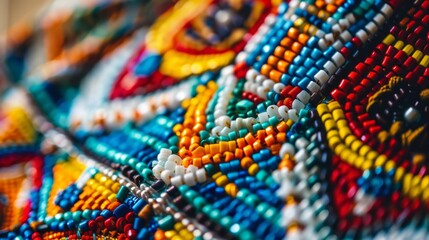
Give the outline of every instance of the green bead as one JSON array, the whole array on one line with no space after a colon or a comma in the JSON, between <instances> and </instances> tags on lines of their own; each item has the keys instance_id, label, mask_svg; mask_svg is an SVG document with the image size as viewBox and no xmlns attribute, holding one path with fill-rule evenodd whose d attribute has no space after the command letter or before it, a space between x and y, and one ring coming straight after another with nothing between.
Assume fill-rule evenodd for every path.
<instances>
[{"instance_id":1,"label":"green bead","mask_svg":"<svg viewBox=\"0 0 429 240\"><path fill-rule=\"evenodd\" d=\"M65 212L64 214L63 212L63 217L65 220L69 220L72 219L72 213L70 212Z\"/></svg>"},{"instance_id":2,"label":"green bead","mask_svg":"<svg viewBox=\"0 0 429 240\"><path fill-rule=\"evenodd\" d=\"M59 213L54 216L55 220L60 221L63 219L63 214Z\"/></svg>"},{"instance_id":3,"label":"green bead","mask_svg":"<svg viewBox=\"0 0 429 240\"><path fill-rule=\"evenodd\" d=\"M128 165L135 169L136 167L137 161L138 163L137 159L133 158L130 158L128 161Z\"/></svg>"},{"instance_id":4,"label":"green bead","mask_svg":"<svg viewBox=\"0 0 429 240\"><path fill-rule=\"evenodd\" d=\"M269 205L265 203L263 203L259 204L256 208L256 211L261 215L262 215L269 209Z\"/></svg>"},{"instance_id":5,"label":"green bead","mask_svg":"<svg viewBox=\"0 0 429 240\"><path fill-rule=\"evenodd\" d=\"M269 118L269 122L271 126L275 126L280 122L277 118L276 116L273 116Z\"/></svg>"},{"instance_id":6,"label":"green bead","mask_svg":"<svg viewBox=\"0 0 429 240\"><path fill-rule=\"evenodd\" d=\"M238 235L239 239L244 240L255 239L254 235L253 234L253 233L248 230L244 230Z\"/></svg>"},{"instance_id":7,"label":"green bead","mask_svg":"<svg viewBox=\"0 0 429 240\"><path fill-rule=\"evenodd\" d=\"M258 202L258 198L257 196L253 194L249 194L249 196L244 200L248 205L255 206L257 205L259 201Z\"/></svg>"},{"instance_id":8,"label":"green bead","mask_svg":"<svg viewBox=\"0 0 429 240\"><path fill-rule=\"evenodd\" d=\"M199 133L201 140L204 140L209 138L210 137L210 133L208 131L204 130L200 131Z\"/></svg>"},{"instance_id":9,"label":"green bead","mask_svg":"<svg viewBox=\"0 0 429 240\"><path fill-rule=\"evenodd\" d=\"M186 191L184 195L185 197L188 201L192 201L192 199L194 199L199 195L194 191Z\"/></svg>"},{"instance_id":10,"label":"green bead","mask_svg":"<svg viewBox=\"0 0 429 240\"><path fill-rule=\"evenodd\" d=\"M269 207L263 214L266 219L270 219L274 220L273 217L276 213L276 209L275 208Z\"/></svg>"},{"instance_id":11,"label":"green bead","mask_svg":"<svg viewBox=\"0 0 429 240\"><path fill-rule=\"evenodd\" d=\"M232 140L236 140L237 139L237 135L236 132L230 132L228 135L229 139Z\"/></svg>"},{"instance_id":12,"label":"green bead","mask_svg":"<svg viewBox=\"0 0 429 240\"><path fill-rule=\"evenodd\" d=\"M153 174L152 170L148 169L150 168L145 168L142 173L143 176L145 180L149 180L153 178Z\"/></svg>"},{"instance_id":13,"label":"green bead","mask_svg":"<svg viewBox=\"0 0 429 240\"><path fill-rule=\"evenodd\" d=\"M223 217L222 217L220 221L220 224L224 227L228 229L232 225L233 221L231 217L227 216Z\"/></svg>"},{"instance_id":14,"label":"green bead","mask_svg":"<svg viewBox=\"0 0 429 240\"><path fill-rule=\"evenodd\" d=\"M173 228L174 224L174 220L173 216L169 215L166 216L158 221L159 225L159 226L162 230L167 231Z\"/></svg>"},{"instance_id":15,"label":"green bead","mask_svg":"<svg viewBox=\"0 0 429 240\"><path fill-rule=\"evenodd\" d=\"M269 127L270 125L270 123L268 122L265 122L261 123L263 129L265 129Z\"/></svg>"},{"instance_id":16,"label":"green bead","mask_svg":"<svg viewBox=\"0 0 429 240\"><path fill-rule=\"evenodd\" d=\"M206 164L204 167L208 175L208 176L212 177L211 176L216 173L216 170L214 165L212 164Z\"/></svg>"},{"instance_id":17,"label":"green bead","mask_svg":"<svg viewBox=\"0 0 429 240\"><path fill-rule=\"evenodd\" d=\"M210 218L213 220L218 222L220 217L220 211L217 209L213 209L209 214Z\"/></svg>"},{"instance_id":18,"label":"green bead","mask_svg":"<svg viewBox=\"0 0 429 240\"><path fill-rule=\"evenodd\" d=\"M230 139L226 136L221 136L220 135L219 140L225 142L226 141L230 141Z\"/></svg>"},{"instance_id":19,"label":"green bead","mask_svg":"<svg viewBox=\"0 0 429 240\"><path fill-rule=\"evenodd\" d=\"M199 196L197 196L197 197L193 199L193 204L197 210L201 210L207 203L205 199L203 197Z\"/></svg>"},{"instance_id":20,"label":"green bead","mask_svg":"<svg viewBox=\"0 0 429 240\"><path fill-rule=\"evenodd\" d=\"M130 192L128 188L124 186L121 186L119 190L116 195L116 200L117 198L119 202L124 202L129 192Z\"/></svg>"},{"instance_id":21,"label":"green bead","mask_svg":"<svg viewBox=\"0 0 429 240\"><path fill-rule=\"evenodd\" d=\"M91 210L87 209L85 209L82 214L83 218L87 219L87 220L91 219L91 212L92 214Z\"/></svg>"},{"instance_id":22,"label":"green bead","mask_svg":"<svg viewBox=\"0 0 429 240\"><path fill-rule=\"evenodd\" d=\"M249 191L246 189L243 189L239 190L236 196L237 198L241 200L245 200L248 195L249 195Z\"/></svg>"},{"instance_id":23,"label":"green bead","mask_svg":"<svg viewBox=\"0 0 429 240\"><path fill-rule=\"evenodd\" d=\"M174 154L178 153L179 149L177 146L170 146L169 148L172 152Z\"/></svg>"},{"instance_id":24,"label":"green bead","mask_svg":"<svg viewBox=\"0 0 429 240\"><path fill-rule=\"evenodd\" d=\"M82 216L82 212L81 211L77 211L72 213L73 220L77 221L78 222L80 221Z\"/></svg>"},{"instance_id":25,"label":"green bead","mask_svg":"<svg viewBox=\"0 0 429 240\"><path fill-rule=\"evenodd\" d=\"M209 205L207 205L202 208L202 212L207 215L209 215L212 211L213 208Z\"/></svg>"},{"instance_id":26,"label":"green bead","mask_svg":"<svg viewBox=\"0 0 429 240\"><path fill-rule=\"evenodd\" d=\"M264 182L265 178L268 177L268 173L266 171L262 170L260 170L256 175L256 179L257 179L262 182Z\"/></svg>"},{"instance_id":27,"label":"green bead","mask_svg":"<svg viewBox=\"0 0 429 240\"><path fill-rule=\"evenodd\" d=\"M253 132L256 132L263 129L261 124L259 123L257 123L253 125Z\"/></svg>"},{"instance_id":28,"label":"green bead","mask_svg":"<svg viewBox=\"0 0 429 240\"><path fill-rule=\"evenodd\" d=\"M252 102L248 100L240 100L236 105L236 107L237 111L241 113L245 113L252 109L254 106L253 102Z\"/></svg>"},{"instance_id":29,"label":"green bead","mask_svg":"<svg viewBox=\"0 0 429 240\"><path fill-rule=\"evenodd\" d=\"M136 162L135 169L140 173L142 173L143 169L147 168L147 165L146 164L142 162L138 162L137 164Z\"/></svg>"},{"instance_id":30,"label":"green bead","mask_svg":"<svg viewBox=\"0 0 429 240\"><path fill-rule=\"evenodd\" d=\"M179 142L179 138L177 136L173 136L168 139L168 143L171 145L177 145Z\"/></svg>"},{"instance_id":31,"label":"green bead","mask_svg":"<svg viewBox=\"0 0 429 240\"><path fill-rule=\"evenodd\" d=\"M239 130L239 136L242 138L243 137L249 132L248 129L243 129L245 128Z\"/></svg>"}]
</instances>

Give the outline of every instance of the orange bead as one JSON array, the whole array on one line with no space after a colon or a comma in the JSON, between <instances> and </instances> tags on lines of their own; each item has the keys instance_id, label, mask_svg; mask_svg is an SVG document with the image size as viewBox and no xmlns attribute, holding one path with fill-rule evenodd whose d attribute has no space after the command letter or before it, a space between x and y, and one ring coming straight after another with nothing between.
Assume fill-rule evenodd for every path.
<instances>
[{"instance_id":1,"label":"orange bead","mask_svg":"<svg viewBox=\"0 0 429 240\"><path fill-rule=\"evenodd\" d=\"M242 149L238 148L236 148L235 153L235 157L239 159L241 159L242 158L244 153Z\"/></svg>"},{"instance_id":2,"label":"orange bead","mask_svg":"<svg viewBox=\"0 0 429 240\"><path fill-rule=\"evenodd\" d=\"M214 163L217 164L222 163L221 155L219 153L215 155L214 154L213 158L212 158Z\"/></svg>"},{"instance_id":3,"label":"orange bead","mask_svg":"<svg viewBox=\"0 0 429 240\"><path fill-rule=\"evenodd\" d=\"M303 47L303 45L298 42L294 42L291 47L291 50L294 52L298 54L301 50Z\"/></svg>"},{"instance_id":4,"label":"orange bead","mask_svg":"<svg viewBox=\"0 0 429 240\"><path fill-rule=\"evenodd\" d=\"M244 147L243 150L245 155L247 156L251 156L253 153L253 149L251 145L248 145Z\"/></svg>"},{"instance_id":5,"label":"orange bead","mask_svg":"<svg viewBox=\"0 0 429 240\"><path fill-rule=\"evenodd\" d=\"M155 232L154 236L154 240L165 240L166 238L164 233L165 232L160 229L159 229Z\"/></svg>"},{"instance_id":6,"label":"orange bead","mask_svg":"<svg viewBox=\"0 0 429 240\"><path fill-rule=\"evenodd\" d=\"M259 140L263 140L266 136L266 134L265 130L258 130L256 136Z\"/></svg>"},{"instance_id":7,"label":"orange bead","mask_svg":"<svg viewBox=\"0 0 429 240\"><path fill-rule=\"evenodd\" d=\"M232 152L234 152L235 151L237 146L236 147L236 142L234 141L229 141L228 143L229 147L229 151Z\"/></svg>"},{"instance_id":8,"label":"orange bead","mask_svg":"<svg viewBox=\"0 0 429 240\"><path fill-rule=\"evenodd\" d=\"M211 156L210 154L207 154L203 156L202 159L202 164L204 165L212 163Z\"/></svg>"},{"instance_id":9,"label":"orange bead","mask_svg":"<svg viewBox=\"0 0 429 240\"><path fill-rule=\"evenodd\" d=\"M286 132L287 128L288 129L287 123L286 125L286 122L283 121L281 122L278 124L277 123L276 129L280 132L284 132L282 133Z\"/></svg>"},{"instance_id":10,"label":"orange bead","mask_svg":"<svg viewBox=\"0 0 429 240\"><path fill-rule=\"evenodd\" d=\"M296 56L296 53L290 50L286 50L283 57L284 57L285 61L289 62L290 64Z\"/></svg>"},{"instance_id":11,"label":"orange bead","mask_svg":"<svg viewBox=\"0 0 429 240\"><path fill-rule=\"evenodd\" d=\"M189 166L192 162L192 158L190 157L186 157L182 159L182 166L186 167L185 168Z\"/></svg>"},{"instance_id":12,"label":"orange bead","mask_svg":"<svg viewBox=\"0 0 429 240\"><path fill-rule=\"evenodd\" d=\"M279 154L281 148L281 144L277 143L274 144L270 146L270 147L272 154L276 155Z\"/></svg>"},{"instance_id":13,"label":"orange bead","mask_svg":"<svg viewBox=\"0 0 429 240\"><path fill-rule=\"evenodd\" d=\"M178 153L181 158L182 158L186 157L190 155L190 152L185 148L181 148Z\"/></svg>"},{"instance_id":14,"label":"orange bead","mask_svg":"<svg viewBox=\"0 0 429 240\"><path fill-rule=\"evenodd\" d=\"M272 66L276 66L278 61L279 61L279 58L276 57L272 55L270 55L267 61L267 63L271 65Z\"/></svg>"},{"instance_id":15,"label":"orange bead","mask_svg":"<svg viewBox=\"0 0 429 240\"><path fill-rule=\"evenodd\" d=\"M262 143L261 145L261 140L257 139L259 140L256 140L252 145L254 150L258 152L259 151L263 148Z\"/></svg>"},{"instance_id":16,"label":"orange bead","mask_svg":"<svg viewBox=\"0 0 429 240\"><path fill-rule=\"evenodd\" d=\"M281 58L283 58L284 54L286 50L284 47L278 46L277 46L274 51L274 56Z\"/></svg>"},{"instance_id":17,"label":"orange bead","mask_svg":"<svg viewBox=\"0 0 429 240\"><path fill-rule=\"evenodd\" d=\"M282 143L284 143L286 140L286 133L282 132L279 132L276 136L276 138L277 142Z\"/></svg>"},{"instance_id":18,"label":"orange bead","mask_svg":"<svg viewBox=\"0 0 429 240\"><path fill-rule=\"evenodd\" d=\"M193 158L192 162L193 160L192 165L193 165L199 168L201 168L203 166L202 163L202 158Z\"/></svg>"},{"instance_id":19,"label":"orange bead","mask_svg":"<svg viewBox=\"0 0 429 240\"><path fill-rule=\"evenodd\" d=\"M247 144L252 145L256 140L254 136L250 133L248 133L247 135L246 133L245 139L247 143Z\"/></svg>"},{"instance_id":20,"label":"orange bead","mask_svg":"<svg viewBox=\"0 0 429 240\"><path fill-rule=\"evenodd\" d=\"M273 67L267 64L264 64L261 69L260 71L262 72L260 73L268 77L270 72L273 68Z\"/></svg>"},{"instance_id":21,"label":"orange bead","mask_svg":"<svg viewBox=\"0 0 429 240\"><path fill-rule=\"evenodd\" d=\"M276 70L275 71L274 69L270 71L269 76L270 79L276 81L274 82L279 82L281 78L282 74L283 73Z\"/></svg>"},{"instance_id":22,"label":"orange bead","mask_svg":"<svg viewBox=\"0 0 429 240\"><path fill-rule=\"evenodd\" d=\"M198 133L206 128L205 127L203 124L199 123L197 123L192 129L192 131Z\"/></svg>"},{"instance_id":23,"label":"orange bead","mask_svg":"<svg viewBox=\"0 0 429 240\"><path fill-rule=\"evenodd\" d=\"M218 153L219 153L220 149L219 148L219 144L211 144L210 147L210 154L214 155Z\"/></svg>"},{"instance_id":24,"label":"orange bead","mask_svg":"<svg viewBox=\"0 0 429 240\"><path fill-rule=\"evenodd\" d=\"M228 162L234 159L234 154L228 151L229 152L225 152L223 156L224 156L225 161Z\"/></svg>"},{"instance_id":25,"label":"orange bead","mask_svg":"<svg viewBox=\"0 0 429 240\"><path fill-rule=\"evenodd\" d=\"M302 44L303 45L305 45L307 42L309 38L309 36L303 33L302 33L300 34L299 34L298 38L298 42Z\"/></svg>"},{"instance_id":26,"label":"orange bead","mask_svg":"<svg viewBox=\"0 0 429 240\"><path fill-rule=\"evenodd\" d=\"M205 151L203 147L200 146L198 147L194 150L192 152L192 156L195 157L200 158L205 155Z\"/></svg>"},{"instance_id":27,"label":"orange bead","mask_svg":"<svg viewBox=\"0 0 429 240\"><path fill-rule=\"evenodd\" d=\"M220 143L219 141L219 145L220 153L225 153L223 152L229 151L229 143L225 141L221 141Z\"/></svg>"},{"instance_id":28,"label":"orange bead","mask_svg":"<svg viewBox=\"0 0 429 240\"><path fill-rule=\"evenodd\" d=\"M286 48L290 48L291 44L292 46L293 40L291 38L287 37L286 37L282 39L280 43L280 45Z\"/></svg>"},{"instance_id":29,"label":"orange bead","mask_svg":"<svg viewBox=\"0 0 429 240\"><path fill-rule=\"evenodd\" d=\"M246 169L250 167L253 163L253 162L252 158L248 157L245 157L241 159L240 163L241 167Z\"/></svg>"},{"instance_id":30,"label":"orange bead","mask_svg":"<svg viewBox=\"0 0 429 240\"><path fill-rule=\"evenodd\" d=\"M237 141L237 144L240 149L242 149L246 146L246 142L244 138L239 138L235 141Z\"/></svg>"},{"instance_id":31,"label":"orange bead","mask_svg":"<svg viewBox=\"0 0 429 240\"><path fill-rule=\"evenodd\" d=\"M189 147L191 143L191 138L188 136L183 136L180 141L179 143L179 147L182 148L182 147L189 148Z\"/></svg>"},{"instance_id":32,"label":"orange bead","mask_svg":"<svg viewBox=\"0 0 429 240\"><path fill-rule=\"evenodd\" d=\"M267 146L270 146L276 143L276 140L274 136L272 135L268 135L265 139L265 144L266 142Z\"/></svg>"},{"instance_id":33,"label":"orange bead","mask_svg":"<svg viewBox=\"0 0 429 240\"><path fill-rule=\"evenodd\" d=\"M299 30L293 27L289 29L288 33L288 37L294 40L297 40L299 34Z\"/></svg>"},{"instance_id":34,"label":"orange bead","mask_svg":"<svg viewBox=\"0 0 429 240\"><path fill-rule=\"evenodd\" d=\"M193 136L191 139L191 145L194 144L195 144L199 145L200 141L200 137L198 136Z\"/></svg>"},{"instance_id":35,"label":"orange bead","mask_svg":"<svg viewBox=\"0 0 429 240\"><path fill-rule=\"evenodd\" d=\"M267 137L269 135L273 135L277 134L276 130L271 126L270 126L265 129Z\"/></svg>"},{"instance_id":36,"label":"orange bead","mask_svg":"<svg viewBox=\"0 0 429 240\"><path fill-rule=\"evenodd\" d=\"M290 63L283 60L279 60L281 61L278 61L277 65L277 69L282 72L284 73L287 72L288 66L289 68Z\"/></svg>"}]
</instances>

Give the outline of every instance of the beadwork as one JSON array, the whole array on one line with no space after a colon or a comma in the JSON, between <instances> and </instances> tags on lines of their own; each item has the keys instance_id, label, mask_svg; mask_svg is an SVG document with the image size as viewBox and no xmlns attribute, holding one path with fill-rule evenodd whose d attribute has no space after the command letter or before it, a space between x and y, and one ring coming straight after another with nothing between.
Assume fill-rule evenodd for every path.
<instances>
[{"instance_id":1,"label":"beadwork","mask_svg":"<svg viewBox=\"0 0 429 240\"><path fill-rule=\"evenodd\" d=\"M368 238L425 239L428 230L429 177L427 173L429 134L429 47L428 43L429 2L422 0L409 1L391 0L289 0L220 0L216 1L182 0L172 3L165 1L99 1L57 14L51 13L38 20L34 26L17 28L11 31L3 61L6 75L14 84L2 98L4 107L0 109L0 239L15 239L364 239Z\"/></svg>"}]
</instances>

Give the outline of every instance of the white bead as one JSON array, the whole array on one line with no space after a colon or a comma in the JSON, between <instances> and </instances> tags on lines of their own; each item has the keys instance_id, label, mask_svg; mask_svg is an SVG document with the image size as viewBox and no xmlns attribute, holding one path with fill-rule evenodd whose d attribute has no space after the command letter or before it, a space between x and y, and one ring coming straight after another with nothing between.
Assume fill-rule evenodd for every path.
<instances>
[{"instance_id":1,"label":"white bead","mask_svg":"<svg viewBox=\"0 0 429 240\"><path fill-rule=\"evenodd\" d=\"M179 165L178 164L175 168L174 172L176 176L179 175L183 175L185 174L185 170L184 166Z\"/></svg>"},{"instance_id":2,"label":"white bead","mask_svg":"<svg viewBox=\"0 0 429 240\"><path fill-rule=\"evenodd\" d=\"M377 25L378 27L382 27L386 21L386 19L382 14L378 13L378 15L377 13L373 20Z\"/></svg>"},{"instance_id":3,"label":"white bead","mask_svg":"<svg viewBox=\"0 0 429 240\"><path fill-rule=\"evenodd\" d=\"M380 11L381 11L386 18L389 18L393 13L393 9L390 5L386 4L384 4Z\"/></svg>"},{"instance_id":4,"label":"white bead","mask_svg":"<svg viewBox=\"0 0 429 240\"><path fill-rule=\"evenodd\" d=\"M169 154L161 153L160 152L157 156L157 159L160 161L167 161L167 160L169 156Z\"/></svg>"},{"instance_id":5,"label":"white bead","mask_svg":"<svg viewBox=\"0 0 429 240\"><path fill-rule=\"evenodd\" d=\"M278 110L278 111L280 115L283 119L285 121L289 119L288 113L288 109L289 110L287 106L283 105L279 107Z\"/></svg>"},{"instance_id":6,"label":"white bead","mask_svg":"<svg viewBox=\"0 0 429 240\"><path fill-rule=\"evenodd\" d=\"M332 45L332 47L338 51L342 50L340 49L343 48L344 45L342 41L340 40L342 39L339 39L335 41Z\"/></svg>"},{"instance_id":7,"label":"white bead","mask_svg":"<svg viewBox=\"0 0 429 240\"><path fill-rule=\"evenodd\" d=\"M350 23L348 19L346 18L341 19L339 21L339 25L342 26L343 29L348 29L350 27Z\"/></svg>"},{"instance_id":8,"label":"white bead","mask_svg":"<svg viewBox=\"0 0 429 240\"><path fill-rule=\"evenodd\" d=\"M268 79L264 81L263 80L262 86L266 88L272 89L275 83L273 83L275 82L269 79Z\"/></svg>"},{"instance_id":9,"label":"white bead","mask_svg":"<svg viewBox=\"0 0 429 240\"><path fill-rule=\"evenodd\" d=\"M169 185L171 181L170 180L173 175L171 171L169 170L165 170L161 172L161 179L168 185Z\"/></svg>"},{"instance_id":10,"label":"white bead","mask_svg":"<svg viewBox=\"0 0 429 240\"><path fill-rule=\"evenodd\" d=\"M312 93L317 92L320 88L320 86L316 83L312 81L311 80L307 86L307 89Z\"/></svg>"},{"instance_id":11,"label":"white bead","mask_svg":"<svg viewBox=\"0 0 429 240\"><path fill-rule=\"evenodd\" d=\"M260 113L259 112L258 117L260 123L267 122L269 119L268 113L266 112L262 112L264 113Z\"/></svg>"},{"instance_id":12,"label":"white bead","mask_svg":"<svg viewBox=\"0 0 429 240\"><path fill-rule=\"evenodd\" d=\"M352 38L352 36L349 31L346 30L344 31L340 34L340 38L344 43L350 41Z\"/></svg>"},{"instance_id":13,"label":"white bead","mask_svg":"<svg viewBox=\"0 0 429 240\"><path fill-rule=\"evenodd\" d=\"M337 68L333 62L331 61L327 61L323 66L323 67L329 75L330 75L334 74Z\"/></svg>"},{"instance_id":14,"label":"white bead","mask_svg":"<svg viewBox=\"0 0 429 240\"><path fill-rule=\"evenodd\" d=\"M296 109L290 109L288 112L289 119L290 119L294 122L298 121L298 114Z\"/></svg>"},{"instance_id":15,"label":"white bead","mask_svg":"<svg viewBox=\"0 0 429 240\"><path fill-rule=\"evenodd\" d=\"M421 115L419 111L412 107L411 107L407 109L404 114L404 119L409 123L414 123L418 122L421 118Z\"/></svg>"},{"instance_id":16,"label":"white bead","mask_svg":"<svg viewBox=\"0 0 429 240\"><path fill-rule=\"evenodd\" d=\"M296 162L305 161L307 158L308 160L309 155L308 157L307 153L305 149L301 149L295 154L295 158Z\"/></svg>"},{"instance_id":17,"label":"white bead","mask_svg":"<svg viewBox=\"0 0 429 240\"><path fill-rule=\"evenodd\" d=\"M198 169L196 166L192 165L188 166L186 169L186 173L190 173L195 174L195 173Z\"/></svg>"},{"instance_id":18,"label":"white bead","mask_svg":"<svg viewBox=\"0 0 429 240\"><path fill-rule=\"evenodd\" d=\"M172 185L173 185L177 187L183 185L183 181L182 177L183 177L182 175L178 175L173 177L170 179Z\"/></svg>"},{"instance_id":19,"label":"white bead","mask_svg":"<svg viewBox=\"0 0 429 240\"><path fill-rule=\"evenodd\" d=\"M321 50L325 50L328 46L326 41L322 38L318 41L318 44Z\"/></svg>"},{"instance_id":20,"label":"white bead","mask_svg":"<svg viewBox=\"0 0 429 240\"><path fill-rule=\"evenodd\" d=\"M270 89L261 86L257 88L257 95L261 98L266 99L266 95L269 90Z\"/></svg>"},{"instance_id":21,"label":"white bead","mask_svg":"<svg viewBox=\"0 0 429 240\"><path fill-rule=\"evenodd\" d=\"M229 117L225 115L223 116L222 116L216 119L215 122L217 126L225 127L229 127L231 123L231 121L230 117Z\"/></svg>"},{"instance_id":22,"label":"white bead","mask_svg":"<svg viewBox=\"0 0 429 240\"><path fill-rule=\"evenodd\" d=\"M285 85L282 83L277 83L275 84L274 85L273 89L276 93L280 93L283 88L284 90Z\"/></svg>"},{"instance_id":23,"label":"white bead","mask_svg":"<svg viewBox=\"0 0 429 240\"><path fill-rule=\"evenodd\" d=\"M332 61L334 62L336 66L340 67L345 63L345 59L341 53L340 52L336 52L332 57Z\"/></svg>"},{"instance_id":24,"label":"white bead","mask_svg":"<svg viewBox=\"0 0 429 240\"><path fill-rule=\"evenodd\" d=\"M152 170L153 173L156 178L159 179L161 178L161 172L165 169L162 166L158 165L156 165Z\"/></svg>"},{"instance_id":25,"label":"white bead","mask_svg":"<svg viewBox=\"0 0 429 240\"><path fill-rule=\"evenodd\" d=\"M196 177L198 182L201 183L205 182L207 179L206 173L205 169L201 168L202 169L198 169L196 173Z\"/></svg>"},{"instance_id":26,"label":"white bead","mask_svg":"<svg viewBox=\"0 0 429 240\"><path fill-rule=\"evenodd\" d=\"M258 74L255 79L256 80L254 81L260 85L266 80L266 77L263 75L262 74Z\"/></svg>"},{"instance_id":27,"label":"white bead","mask_svg":"<svg viewBox=\"0 0 429 240\"><path fill-rule=\"evenodd\" d=\"M173 154L168 157L169 162L170 160L176 163L176 165L181 165L181 161L182 161L181 157L175 154Z\"/></svg>"},{"instance_id":28,"label":"white bead","mask_svg":"<svg viewBox=\"0 0 429 240\"><path fill-rule=\"evenodd\" d=\"M377 31L378 30L377 26L374 22L370 21L365 27L365 28L368 32L370 36L374 35Z\"/></svg>"},{"instance_id":29,"label":"white bead","mask_svg":"<svg viewBox=\"0 0 429 240\"><path fill-rule=\"evenodd\" d=\"M178 165L173 161L169 160L168 159L164 166L165 169L170 171L174 171L176 166Z\"/></svg>"},{"instance_id":30,"label":"white bead","mask_svg":"<svg viewBox=\"0 0 429 240\"><path fill-rule=\"evenodd\" d=\"M184 176L184 180L185 184L189 186L193 186L196 185L195 177L193 173L191 171L190 173L186 173Z\"/></svg>"},{"instance_id":31,"label":"white bead","mask_svg":"<svg viewBox=\"0 0 429 240\"><path fill-rule=\"evenodd\" d=\"M278 111L278 106L274 105L270 105L267 109L266 112L268 113L269 117L277 116L275 117L279 118L281 117Z\"/></svg>"},{"instance_id":32,"label":"white bead","mask_svg":"<svg viewBox=\"0 0 429 240\"><path fill-rule=\"evenodd\" d=\"M349 22L351 24L355 23L356 19L353 13L350 13L345 16L345 17Z\"/></svg>"},{"instance_id":33,"label":"white bead","mask_svg":"<svg viewBox=\"0 0 429 240\"><path fill-rule=\"evenodd\" d=\"M327 22L328 23L331 25L333 25L337 23L337 22L334 18L330 17L328 17Z\"/></svg>"},{"instance_id":34,"label":"white bead","mask_svg":"<svg viewBox=\"0 0 429 240\"><path fill-rule=\"evenodd\" d=\"M297 96L297 100L298 99L303 103L305 104L309 102L307 101L309 101L311 96L310 95L310 94L305 91L301 91Z\"/></svg>"},{"instance_id":35,"label":"white bead","mask_svg":"<svg viewBox=\"0 0 429 240\"><path fill-rule=\"evenodd\" d=\"M233 131L229 128L227 127L225 127L220 131L220 135L222 136L226 136L231 132Z\"/></svg>"},{"instance_id":36,"label":"white bead","mask_svg":"<svg viewBox=\"0 0 429 240\"><path fill-rule=\"evenodd\" d=\"M321 86L322 85L329 79L329 75L323 70L320 70L314 77L316 81L317 84Z\"/></svg>"},{"instance_id":37,"label":"white bead","mask_svg":"<svg viewBox=\"0 0 429 240\"><path fill-rule=\"evenodd\" d=\"M298 138L295 142L295 146L299 149L303 149L305 148L309 145L309 141L307 141L304 137L302 137Z\"/></svg>"},{"instance_id":38,"label":"white bead","mask_svg":"<svg viewBox=\"0 0 429 240\"><path fill-rule=\"evenodd\" d=\"M294 100L293 100L292 104L292 108L297 110L301 110L301 109L305 108L305 106L300 100L296 99Z\"/></svg>"},{"instance_id":39,"label":"white bead","mask_svg":"<svg viewBox=\"0 0 429 240\"><path fill-rule=\"evenodd\" d=\"M365 43L368 39L368 35L365 31L361 29L362 30L359 30L356 34L356 36L363 42L361 43Z\"/></svg>"},{"instance_id":40,"label":"white bead","mask_svg":"<svg viewBox=\"0 0 429 240\"><path fill-rule=\"evenodd\" d=\"M293 145L289 143L284 143L281 148L279 153L282 160L286 154L290 154L288 155L293 156L295 155L295 149Z\"/></svg>"},{"instance_id":41,"label":"white bead","mask_svg":"<svg viewBox=\"0 0 429 240\"><path fill-rule=\"evenodd\" d=\"M211 132L213 136L220 136L220 132L222 129L222 127L218 126L217 126L213 128Z\"/></svg>"},{"instance_id":42,"label":"white bead","mask_svg":"<svg viewBox=\"0 0 429 240\"><path fill-rule=\"evenodd\" d=\"M258 73L255 69L252 68L250 69L246 72L246 77L247 81L251 81L251 82L255 81L256 77L257 77Z\"/></svg>"},{"instance_id":43,"label":"white bead","mask_svg":"<svg viewBox=\"0 0 429 240\"><path fill-rule=\"evenodd\" d=\"M246 61L248 55L245 51L241 51L236 57L236 63L241 63Z\"/></svg>"}]
</instances>

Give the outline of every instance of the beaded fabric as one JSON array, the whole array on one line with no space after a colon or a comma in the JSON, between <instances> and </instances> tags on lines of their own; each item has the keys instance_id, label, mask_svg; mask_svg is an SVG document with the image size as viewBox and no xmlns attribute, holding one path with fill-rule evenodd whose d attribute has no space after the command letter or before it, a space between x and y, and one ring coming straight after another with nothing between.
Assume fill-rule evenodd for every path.
<instances>
[{"instance_id":1,"label":"beaded fabric","mask_svg":"<svg viewBox=\"0 0 429 240\"><path fill-rule=\"evenodd\" d=\"M429 2L422 0L409 1L391 0L289 0L245 0L115 1L98 1L48 13L32 25L11 29L2 60L5 74L11 80L0 113L0 239L351 239L426 239L428 234L429 180L428 172L429 118Z\"/></svg>"}]
</instances>

